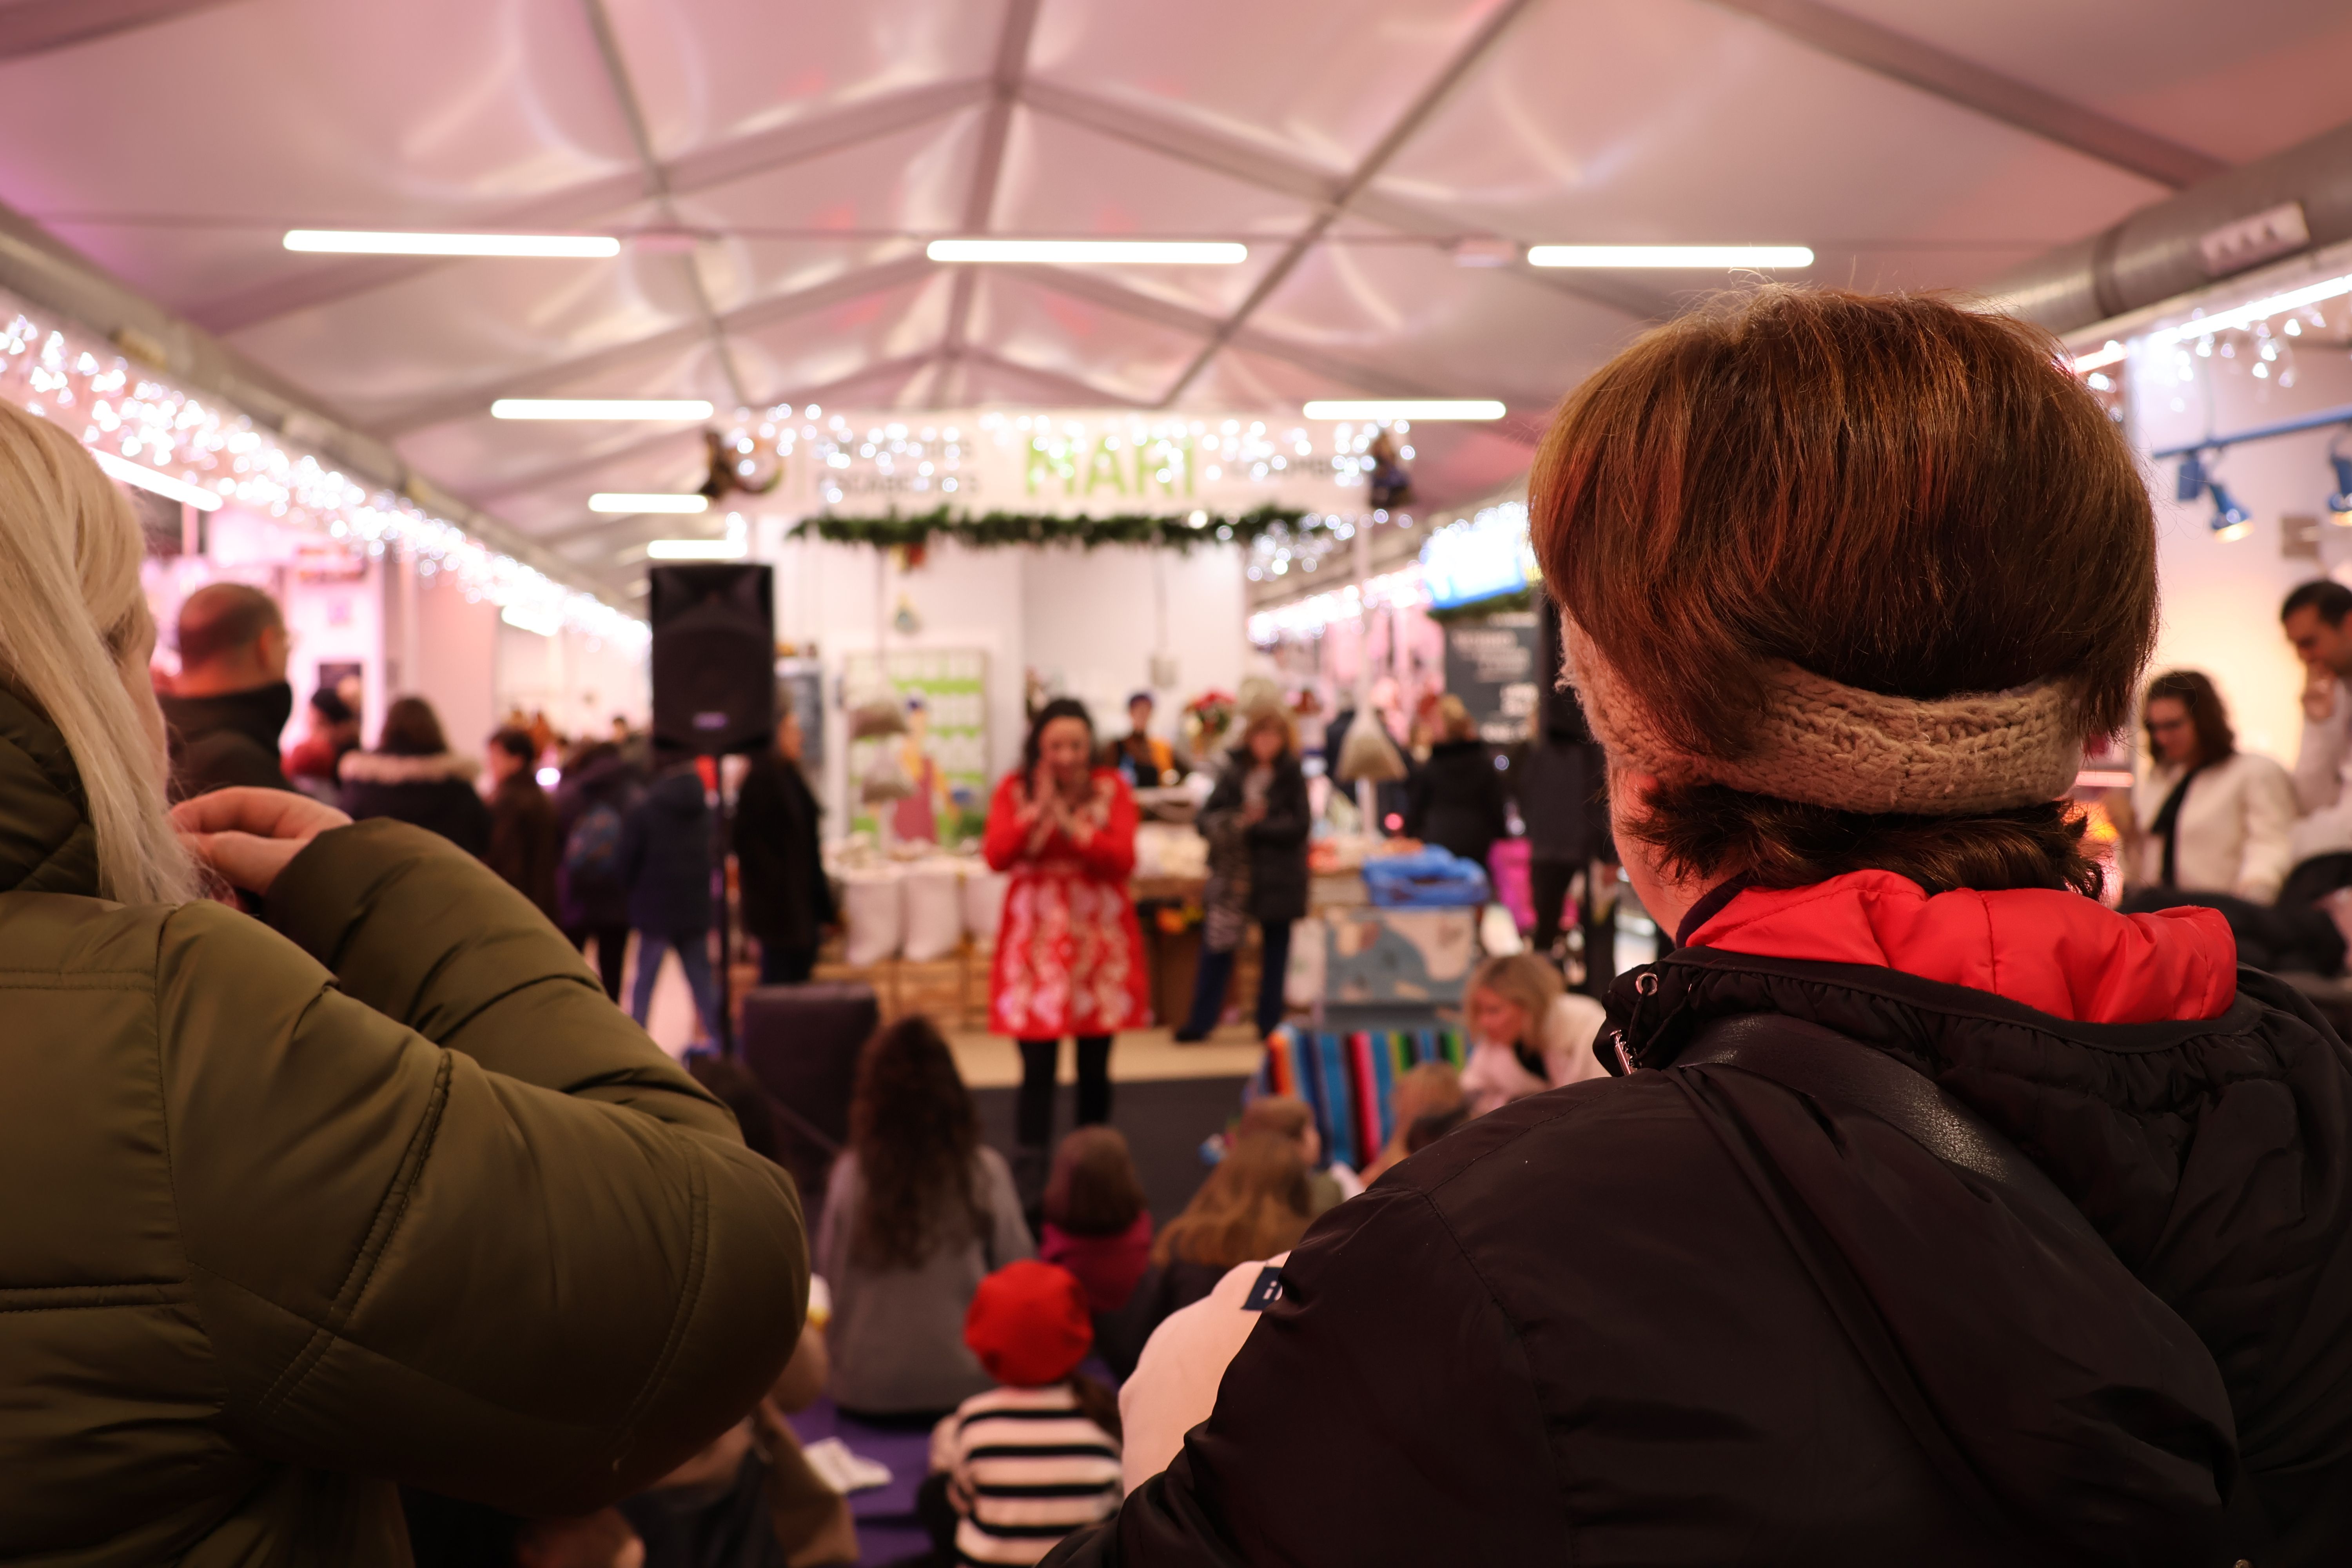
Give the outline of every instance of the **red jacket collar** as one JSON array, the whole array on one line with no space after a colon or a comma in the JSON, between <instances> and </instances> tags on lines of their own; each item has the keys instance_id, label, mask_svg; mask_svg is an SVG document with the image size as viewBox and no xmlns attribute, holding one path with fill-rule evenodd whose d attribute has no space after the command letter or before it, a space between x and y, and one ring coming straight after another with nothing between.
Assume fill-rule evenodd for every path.
<instances>
[{"instance_id":1,"label":"red jacket collar","mask_svg":"<svg viewBox=\"0 0 2352 1568\"><path fill-rule=\"evenodd\" d=\"M2234 937L2220 912L2199 906L2126 917L2078 894L2043 889L1958 890L1929 897L1913 881L1890 872L1867 869L1797 889L1745 889L1688 936L1688 945L1765 957L1886 967L1930 980L1991 993L2063 1018L2081 1022L2120 1024L2210 1019L2226 1010L2236 996Z\"/></svg>"}]
</instances>

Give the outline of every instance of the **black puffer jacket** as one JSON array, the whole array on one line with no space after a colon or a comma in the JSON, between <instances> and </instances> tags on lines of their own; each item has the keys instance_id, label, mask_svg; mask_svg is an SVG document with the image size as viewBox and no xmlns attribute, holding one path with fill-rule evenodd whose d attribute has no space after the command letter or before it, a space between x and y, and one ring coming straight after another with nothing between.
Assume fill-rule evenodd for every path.
<instances>
[{"instance_id":1,"label":"black puffer jacket","mask_svg":"<svg viewBox=\"0 0 2352 1568\"><path fill-rule=\"evenodd\" d=\"M1441 1141L1319 1222L1288 1260L1283 1290L1226 1374L1214 1415L1110 1524L1051 1558L1059 1563L1405 1563L2080 1564L2310 1566L2352 1560L2352 1059L2293 991L2252 970L2203 1021L2078 1023L1983 990L1864 963L1761 957L1701 946L1622 979L1612 997L1615 1034L1643 1070L1520 1100ZM2032 1157L2113 1248L2071 1244L1878 1119L1727 1064L1675 1066L1675 1056L1713 1020L1760 1013L1817 1022L1931 1077ZM2119 916L2053 905L2061 921L2038 957L2091 1005L2114 1009ZM2216 963L2172 951L2158 982L2228 994L2225 942ZM2028 955L1992 945L1984 972Z\"/></svg>"},{"instance_id":2,"label":"black puffer jacket","mask_svg":"<svg viewBox=\"0 0 2352 1568\"><path fill-rule=\"evenodd\" d=\"M1434 745L1427 761L1413 772L1406 785L1407 798L1403 826L1406 836L1435 844L1484 868L1494 842L1508 833L1506 786L1493 750L1478 741L1452 741Z\"/></svg>"},{"instance_id":3,"label":"black puffer jacket","mask_svg":"<svg viewBox=\"0 0 2352 1568\"><path fill-rule=\"evenodd\" d=\"M1243 831L1249 856L1249 918L1265 922L1290 922L1305 918L1308 900L1307 840L1313 816L1300 761L1286 752L1274 763L1264 817ZM1199 816L1204 833L1215 818L1231 812L1237 818L1244 806L1246 778L1255 761L1244 747L1228 751L1218 780Z\"/></svg>"}]
</instances>

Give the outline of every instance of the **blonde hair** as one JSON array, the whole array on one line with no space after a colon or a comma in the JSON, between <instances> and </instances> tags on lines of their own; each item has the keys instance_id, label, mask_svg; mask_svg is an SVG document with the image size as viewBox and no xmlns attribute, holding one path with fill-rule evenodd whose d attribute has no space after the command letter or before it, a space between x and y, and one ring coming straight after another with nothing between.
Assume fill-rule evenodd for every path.
<instances>
[{"instance_id":1,"label":"blonde hair","mask_svg":"<svg viewBox=\"0 0 2352 1568\"><path fill-rule=\"evenodd\" d=\"M1479 739L1479 726L1459 696L1449 693L1442 697L1437 706L1437 721L1441 739L1448 741L1465 741Z\"/></svg>"},{"instance_id":2,"label":"blonde hair","mask_svg":"<svg viewBox=\"0 0 2352 1568\"><path fill-rule=\"evenodd\" d=\"M13 406L0 405L0 679L58 728L76 765L95 843L100 894L125 903L184 902L199 895L196 870L171 826L164 805L169 768L151 716L141 711L130 683L149 681L144 658L154 627L139 577L144 537L128 500L67 431Z\"/></svg>"},{"instance_id":3,"label":"blonde hair","mask_svg":"<svg viewBox=\"0 0 2352 1568\"><path fill-rule=\"evenodd\" d=\"M1299 750L1296 722L1289 711L1277 704L1264 704L1250 710L1246 715L1240 739L1240 744L1245 747L1252 737L1262 731L1278 731L1283 740L1285 754L1296 757Z\"/></svg>"},{"instance_id":4,"label":"blonde hair","mask_svg":"<svg viewBox=\"0 0 2352 1568\"><path fill-rule=\"evenodd\" d=\"M1524 1010L1528 1020L1528 1046L1539 1048L1552 1006L1566 992L1559 973L1549 963L1531 952L1523 952L1487 959L1475 972L1465 992L1465 1000L1471 992L1483 989Z\"/></svg>"},{"instance_id":5,"label":"blonde hair","mask_svg":"<svg viewBox=\"0 0 2352 1568\"><path fill-rule=\"evenodd\" d=\"M1163 1227L1153 1246L1151 1258L1163 1267L1174 1259L1226 1268L1286 1250L1296 1244L1308 1222L1312 1200L1305 1164L1295 1139L1268 1131L1248 1131L1235 1138L1224 1159L1215 1166L1183 1212Z\"/></svg>"}]
</instances>

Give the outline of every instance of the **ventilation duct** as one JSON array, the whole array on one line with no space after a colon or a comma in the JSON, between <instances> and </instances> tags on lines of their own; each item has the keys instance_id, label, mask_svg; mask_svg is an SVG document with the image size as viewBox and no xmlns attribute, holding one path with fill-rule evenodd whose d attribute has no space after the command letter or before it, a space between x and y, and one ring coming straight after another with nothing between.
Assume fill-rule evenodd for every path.
<instances>
[{"instance_id":1,"label":"ventilation duct","mask_svg":"<svg viewBox=\"0 0 2352 1568\"><path fill-rule=\"evenodd\" d=\"M2263 262L2352 238L2352 123L2268 157L2236 168L2137 211L2097 236L2068 245L1990 281L1983 289L2001 308L2062 334L2196 290Z\"/></svg>"}]
</instances>

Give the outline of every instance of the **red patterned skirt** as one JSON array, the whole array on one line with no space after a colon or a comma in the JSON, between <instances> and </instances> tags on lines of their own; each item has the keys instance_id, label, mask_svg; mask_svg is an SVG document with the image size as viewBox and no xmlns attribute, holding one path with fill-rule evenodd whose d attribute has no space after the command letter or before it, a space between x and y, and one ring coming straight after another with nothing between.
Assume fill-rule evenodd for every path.
<instances>
[{"instance_id":1,"label":"red patterned skirt","mask_svg":"<svg viewBox=\"0 0 2352 1568\"><path fill-rule=\"evenodd\" d=\"M1139 929L1124 884L1111 885L1086 876L1075 864L1047 863L1016 869L1006 893L992 973L990 1028L1020 1039L1108 1034L1149 1023L1149 985Z\"/></svg>"}]
</instances>

